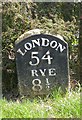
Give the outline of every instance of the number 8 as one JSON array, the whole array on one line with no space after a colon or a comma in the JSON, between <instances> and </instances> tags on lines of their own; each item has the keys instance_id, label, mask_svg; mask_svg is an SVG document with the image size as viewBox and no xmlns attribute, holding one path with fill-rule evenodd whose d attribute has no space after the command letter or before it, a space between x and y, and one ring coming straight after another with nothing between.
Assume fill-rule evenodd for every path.
<instances>
[{"instance_id":1,"label":"number 8","mask_svg":"<svg viewBox=\"0 0 82 120\"><path fill-rule=\"evenodd\" d=\"M37 79L34 79L32 82L33 85L32 90L35 91L41 91L42 89L41 80ZM39 89L36 88L40 87L39 88ZM37 82L38 82L38 83L37 84Z\"/></svg>"}]
</instances>

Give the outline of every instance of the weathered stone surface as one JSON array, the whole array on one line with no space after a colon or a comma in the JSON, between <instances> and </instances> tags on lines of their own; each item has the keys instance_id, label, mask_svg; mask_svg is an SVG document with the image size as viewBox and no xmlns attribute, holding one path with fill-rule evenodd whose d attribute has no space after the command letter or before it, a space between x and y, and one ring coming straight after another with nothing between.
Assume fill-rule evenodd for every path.
<instances>
[{"instance_id":1,"label":"weathered stone surface","mask_svg":"<svg viewBox=\"0 0 82 120\"><path fill-rule=\"evenodd\" d=\"M68 84L68 46L66 42L55 36L50 35L46 34L36 34L25 38L21 40L17 40L16 43L16 61L17 67L18 81L20 93L23 95L39 95L48 94L51 90L53 88L56 86L60 86L63 88L65 88Z\"/></svg>"}]
</instances>

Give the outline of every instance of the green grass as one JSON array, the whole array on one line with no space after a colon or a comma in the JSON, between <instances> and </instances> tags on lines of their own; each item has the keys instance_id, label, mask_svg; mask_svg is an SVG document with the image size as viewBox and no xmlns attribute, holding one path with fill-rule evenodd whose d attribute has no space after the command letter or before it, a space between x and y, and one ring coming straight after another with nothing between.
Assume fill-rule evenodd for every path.
<instances>
[{"instance_id":1,"label":"green grass","mask_svg":"<svg viewBox=\"0 0 82 120\"><path fill-rule=\"evenodd\" d=\"M0 100L0 105L2 108L2 118L80 118L80 94L81 93L72 91L70 95L68 92L64 95L59 94L62 92L55 90L49 98L45 98L43 99L39 97L40 98L28 99L23 99L22 102L17 102L9 101L9 103L6 99Z\"/></svg>"}]
</instances>

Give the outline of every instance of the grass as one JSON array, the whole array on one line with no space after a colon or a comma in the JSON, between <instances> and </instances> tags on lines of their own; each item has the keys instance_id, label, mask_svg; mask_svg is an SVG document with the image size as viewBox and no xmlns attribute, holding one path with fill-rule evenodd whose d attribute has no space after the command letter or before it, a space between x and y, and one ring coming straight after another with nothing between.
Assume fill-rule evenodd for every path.
<instances>
[{"instance_id":1,"label":"grass","mask_svg":"<svg viewBox=\"0 0 82 120\"><path fill-rule=\"evenodd\" d=\"M12 100L8 102L5 98L2 100L0 100L0 105L2 108L2 118L80 118L80 92L76 92L72 91L69 95L68 91L66 94L62 95L60 91L61 90L55 90L50 97L46 97L43 99L39 97L38 98L30 99L23 99L22 102L18 101L13 102Z\"/></svg>"}]
</instances>

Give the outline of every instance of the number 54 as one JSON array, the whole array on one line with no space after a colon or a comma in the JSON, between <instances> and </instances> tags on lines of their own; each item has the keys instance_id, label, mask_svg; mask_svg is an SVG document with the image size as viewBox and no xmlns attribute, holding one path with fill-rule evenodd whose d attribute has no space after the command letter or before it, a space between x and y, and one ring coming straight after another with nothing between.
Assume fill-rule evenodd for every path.
<instances>
[{"instance_id":1,"label":"number 54","mask_svg":"<svg viewBox=\"0 0 82 120\"><path fill-rule=\"evenodd\" d=\"M31 66L35 66L39 64L40 62L40 60L38 56L37 57L38 53L39 52L32 52L31 55L31 59L35 59L36 61L34 64L31 60L29 63ZM51 64L51 60L53 59L50 55L50 51L48 50L43 56L41 59L43 60L47 60L48 64Z\"/></svg>"}]
</instances>

